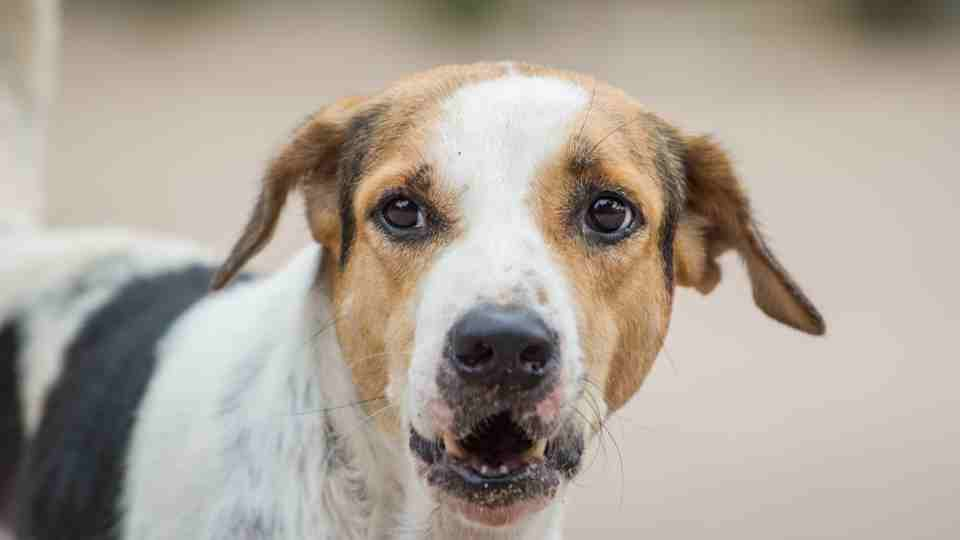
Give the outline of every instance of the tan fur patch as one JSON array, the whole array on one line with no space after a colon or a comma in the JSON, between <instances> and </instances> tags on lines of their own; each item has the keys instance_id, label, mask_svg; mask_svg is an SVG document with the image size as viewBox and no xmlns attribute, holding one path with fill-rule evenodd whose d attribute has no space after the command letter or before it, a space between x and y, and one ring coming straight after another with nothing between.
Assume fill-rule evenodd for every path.
<instances>
[{"instance_id":1,"label":"tan fur patch","mask_svg":"<svg viewBox=\"0 0 960 540\"><path fill-rule=\"evenodd\" d=\"M587 392L601 390L609 413L617 410L634 394L650 369L663 341L669 316L671 299L664 277L659 249L660 222L664 219L665 196L661 181L658 177L644 121L633 121L646 113L619 92L600 83L588 82L593 89L591 104L571 136L571 145L540 175L535 210L546 239L561 260L569 281L574 286L578 309L579 328L589 382ZM618 245L590 245L578 231L580 217L570 205L585 184L623 192L635 204L646 223Z\"/></svg>"}]
</instances>

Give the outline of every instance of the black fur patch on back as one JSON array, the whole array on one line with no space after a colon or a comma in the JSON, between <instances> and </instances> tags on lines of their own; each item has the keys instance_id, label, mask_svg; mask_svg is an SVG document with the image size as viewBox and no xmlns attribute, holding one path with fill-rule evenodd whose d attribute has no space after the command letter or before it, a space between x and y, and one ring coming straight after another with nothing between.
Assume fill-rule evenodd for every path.
<instances>
[{"instance_id":1,"label":"black fur patch on back","mask_svg":"<svg viewBox=\"0 0 960 540\"><path fill-rule=\"evenodd\" d=\"M18 360L21 344L19 327L15 321L9 321L0 326L0 524L7 519L8 498L12 497L17 465L21 457L24 443L24 427L22 421L22 407L19 389L19 373Z\"/></svg>"},{"instance_id":2,"label":"black fur patch on back","mask_svg":"<svg viewBox=\"0 0 960 540\"><path fill-rule=\"evenodd\" d=\"M195 266L158 275L134 279L125 285L103 306L89 317L66 351L62 373L48 394L43 417L20 472L17 500L17 530L20 538L32 540L59 540L68 538L110 540L119 538L119 506L128 449L136 413L155 370L157 345L180 315L208 292L208 286L213 274L213 268ZM172 464L156 464L160 467L176 466Z\"/></svg>"}]
</instances>

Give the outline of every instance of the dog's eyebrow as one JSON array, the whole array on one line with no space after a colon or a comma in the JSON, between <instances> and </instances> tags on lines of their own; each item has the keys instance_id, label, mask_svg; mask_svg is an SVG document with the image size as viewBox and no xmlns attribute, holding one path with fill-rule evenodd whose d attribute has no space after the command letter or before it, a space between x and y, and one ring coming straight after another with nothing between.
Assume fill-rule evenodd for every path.
<instances>
[{"instance_id":1,"label":"dog's eyebrow","mask_svg":"<svg viewBox=\"0 0 960 540\"><path fill-rule=\"evenodd\" d=\"M595 154L591 152L591 148L595 148L595 144L586 136L582 133L571 139L570 148L570 156L569 167L570 171L576 175L582 174L596 168L597 164L597 158Z\"/></svg>"},{"instance_id":2,"label":"dog's eyebrow","mask_svg":"<svg viewBox=\"0 0 960 540\"><path fill-rule=\"evenodd\" d=\"M433 185L433 172L431 167L426 164L420 164L405 178L404 183L413 190L423 194L429 193Z\"/></svg>"}]
</instances>

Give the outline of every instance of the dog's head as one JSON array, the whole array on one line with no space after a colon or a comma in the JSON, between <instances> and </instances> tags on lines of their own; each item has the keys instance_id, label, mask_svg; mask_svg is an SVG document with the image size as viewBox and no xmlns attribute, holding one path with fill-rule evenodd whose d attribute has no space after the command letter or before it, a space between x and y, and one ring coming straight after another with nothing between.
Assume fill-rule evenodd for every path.
<instances>
[{"instance_id":1,"label":"dog's head","mask_svg":"<svg viewBox=\"0 0 960 540\"><path fill-rule=\"evenodd\" d=\"M485 64L436 69L402 81L376 97L344 99L309 118L267 170L262 192L247 228L214 283L219 288L268 241L289 191L302 189L311 232L326 251L320 279L332 293L338 339L362 401L386 397L398 413L378 415L378 429L410 446L413 464L437 501L454 509L466 520L489 526L507 526L544 507L579 469L584 448L603 420L635 394L651 367L667 333L675 284L710 292L720 279L717 257L732 248L746 263L757 305L775 320L812 334L824 333L823 319L768 249L753 221L749 202L723 151L707 137L687 137L617 89L582 75L525 65Z\"/></svg>"}]
</instances>

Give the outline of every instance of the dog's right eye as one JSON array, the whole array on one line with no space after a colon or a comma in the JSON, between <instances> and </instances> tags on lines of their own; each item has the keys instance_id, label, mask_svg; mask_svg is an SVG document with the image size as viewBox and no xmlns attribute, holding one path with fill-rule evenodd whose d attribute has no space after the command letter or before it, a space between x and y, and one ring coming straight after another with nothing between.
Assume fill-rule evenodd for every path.
<instances>
[{"instance_id":1,"label":"dog's right eye","mask_svg":"<svg viewBox=\"0 0 960 540\"><path fill-rule=\"evenodd\" d=\"M425 226L425 219L424 212L416 202L404 196L396 196L386 201L382 206L380 211L382 219L386 225L395 229L404 230L421 228Z\"/></svg>"},{"instance_id":2,"label":"dog's right eye","mask_svg":"<svg viewBox=\"0 0 960 540\"><path fill-rule=\"evenodd\" d=\"M584 214L584 231L592 239L607 244L613 244L620 241L628 236L639 226L644 224L643 215L624 197L616 193L606 191L598 194L589 205Z\"/></svg>"}]
</instances>

